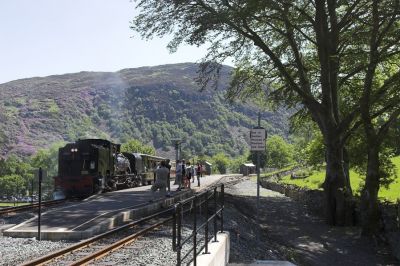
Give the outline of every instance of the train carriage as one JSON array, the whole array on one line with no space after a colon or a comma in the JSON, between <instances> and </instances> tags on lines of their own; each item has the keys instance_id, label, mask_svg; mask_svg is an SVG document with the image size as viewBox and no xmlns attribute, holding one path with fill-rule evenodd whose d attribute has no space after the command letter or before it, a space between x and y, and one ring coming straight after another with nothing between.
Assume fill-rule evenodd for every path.
<instances>
[{"instance_id":1,"label":"train carriage","mask_svg":"<svg viewBox=\"0 0 400 266\"><path fill-rule=\"evenodd\" d=\"M124 152L123 155L127 157L129 160L131 165L135 170L135 174L140 177L140 181L141 185L145 185L153 183L155 178L155 171L160 164L165 158L150 155L138 153L128 153Z\"/></svg>"}]
</instances>

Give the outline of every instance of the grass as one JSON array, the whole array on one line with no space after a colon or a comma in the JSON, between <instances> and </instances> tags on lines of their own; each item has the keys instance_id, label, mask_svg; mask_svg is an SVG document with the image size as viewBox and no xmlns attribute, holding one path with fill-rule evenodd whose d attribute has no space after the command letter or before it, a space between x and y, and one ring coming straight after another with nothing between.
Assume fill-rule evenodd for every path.
<instances>
[{"instance_id":1,"label":"grass","mask_svg":"<svg viewBox=\"0 0 400 266\"><path fill-rule=\"evenodd\" d=\"M400 199L400 156L396 156L392 160L396 167L397 177L387 188L381 186L378 196L381 201L386 201L395 202ZM286 184L292 184L296 185L300 187L305 187L311 189L317 189L322 190L321 186L324 180L325 176L325 170L320 170L322 171L315 172L310 176L306 178L302 179L291 179L290 175L282 177L279 181ZM350 181L353 192L357 195L359 195L364 183L364 178L355 172L350 170Z\"/></svg>"},{"instance_id":2,"label":"grass","mask_svg":"<svg viewBox=\"0 0 400 266\"><path fill-rule=\"evenodd\" d=\"M16 202L14 206L14 202L0 202L0 207L8 207L21 206L30 204L30 201L29 203L19 202L21 203Z\"/></svg>"},{"instance_id":3,"label":"grass","mask_svg":"<svg viewBox=\"0 0 400 266\"><path fill-rule=\"evenodd\" d=\"M388 201L395 202L393 201L400 200L400 156L397 157L393 158L392 161L395 165L396 166L397 178L390 184L388 188L382 187L379 192L379 197Z\"/></svg>"}]
</instances>

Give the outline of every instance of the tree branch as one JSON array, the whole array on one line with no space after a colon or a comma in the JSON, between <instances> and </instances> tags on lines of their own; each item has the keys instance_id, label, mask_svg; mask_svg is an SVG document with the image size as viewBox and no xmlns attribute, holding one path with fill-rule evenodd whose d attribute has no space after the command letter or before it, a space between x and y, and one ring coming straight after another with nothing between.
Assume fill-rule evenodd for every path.
<instances>
[{"instance_id":1,"label":"tree branch","mask_svg":"<svg viewBox=\"0 0 400 266\"><path fill-rule=\"evenodd\" d=\"M389 118L380 128L377 135L378 140L379 144L380 142L381 144L384 139L384 138L387 133L387 132L394 121L398 119L400 115L400 108L398 108L391 114Z\"/></svg>"}]
</instances>

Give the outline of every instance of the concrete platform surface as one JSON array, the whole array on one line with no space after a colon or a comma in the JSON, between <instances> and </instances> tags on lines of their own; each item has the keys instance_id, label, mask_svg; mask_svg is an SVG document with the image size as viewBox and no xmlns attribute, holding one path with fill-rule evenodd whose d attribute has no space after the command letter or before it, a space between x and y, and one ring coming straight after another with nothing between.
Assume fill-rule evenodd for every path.
<instances>
[{"instance_id":1,"label":"concrete platform surface","mask_svg":"<svg viewBox=\"0 0 400 266\"><path fill-rule=\"evenodd\" d=\"M228 266L296 266L296 265L290 262L286 261L280 261L268 260L265 260L261 261L255 261L254 263L246 264L228 264Z\"/></svg>"},{"instance_id":2,"label":"concrete platform surface","mask_svg":"<svg viewBox=\"0 0 400 266\"><path fill-rule=\"evenodd\" d=\"M201 178L201 186L197 188L197 180L192 184L192 189L187 189L177 192L177 186L171 182L171 197L167 198L160 198L156 192L156 197L153 202L149 202L153 197L149 186L140 187L116 191L92 196L78 203L68 203L61 207L42 213L41 220L41 238L44 240L78 240L85 239L106 231L120 225L154 213L162 208L165 208L192 195L197 191L204 189L225 177L234 175L214 175ZM3 235L13 237L37 237L38 225L38 218L35 217L23 223L3 231Z\"/></svg>"},{"instance_id":3,"label":"concrete platform surface","mask_svg":"<svg viewBox=\"0 0 400 266\"><path fill-rule=\"evenodd\" d=\"M230 250L230 239L229 232L221 232L217 234L217 242L210 241L208 245L208 252L209 253L205 254L205 249L203 249L197 257L196 265L207 266L212 266L227 265L229 260ZM191 266L195 265L193 261L190 265Z\"/></svg>"}]
</instances>

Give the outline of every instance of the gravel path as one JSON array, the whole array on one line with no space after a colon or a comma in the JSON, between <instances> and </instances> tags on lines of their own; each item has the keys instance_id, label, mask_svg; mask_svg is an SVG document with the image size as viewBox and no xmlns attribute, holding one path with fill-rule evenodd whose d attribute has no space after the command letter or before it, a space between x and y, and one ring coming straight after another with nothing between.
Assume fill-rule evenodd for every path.
<instances>
[{"instance_id":1,"label":"gravel path","mask_svg":"<svg viewBox=\"0 0 400 266\"><path fill-rule=\"evenodd\" d=\"M256 209L256 185L254 181L246 180L236 185L226 187L226 193L224 215L224 229L230 232L231 238L231 244L230 263L250 263L256 260L287 260L299 265L400 265L387 252L386 247L377 246L366 239L361 238L357 228L339 228L326 226L322 220L309 214L305 207L278 193L261 188L260 193L261 197L260 224L255 223ZM176 255L171 248L172 238L171 228L164 227L141 238L128 247L92 265L176 265ZM66 242L37 241L33 239L25 239L11 238L0 236L0 265L15 265L27 260L39 257L53 250L64 248L71 244ZM13 217L2 218L2 223L9 224L29 218L32 214L20 214ZM190 234L189 217L187 217L186 224L183 231L185 235Z\"/></svg>"},{"instance_id":2,"label":"gravel path","mask_svg":"<svg viewBox=\"0 0 400 266\"><path fill-rule=\"evenodd\" d=\"M400 265L400 263L391 256L387 246L383 245L375 244L371 240L361 237L359 228L353 227L331 227L325 224L323 220L310 214L305 207L283 195L266 189L261 188L260 191L260 220L259 233L263 245L269 245L277 254L298 265ZM249 219L255 227L256 199L256 182L248 180L226 190L230 194L235 196L227 196L226 200L235 206L236 210ZM265 251L254 255L253 259L264 259ZM249 236L254 241L254 233Z\"/></svg>"}]
</instances>

